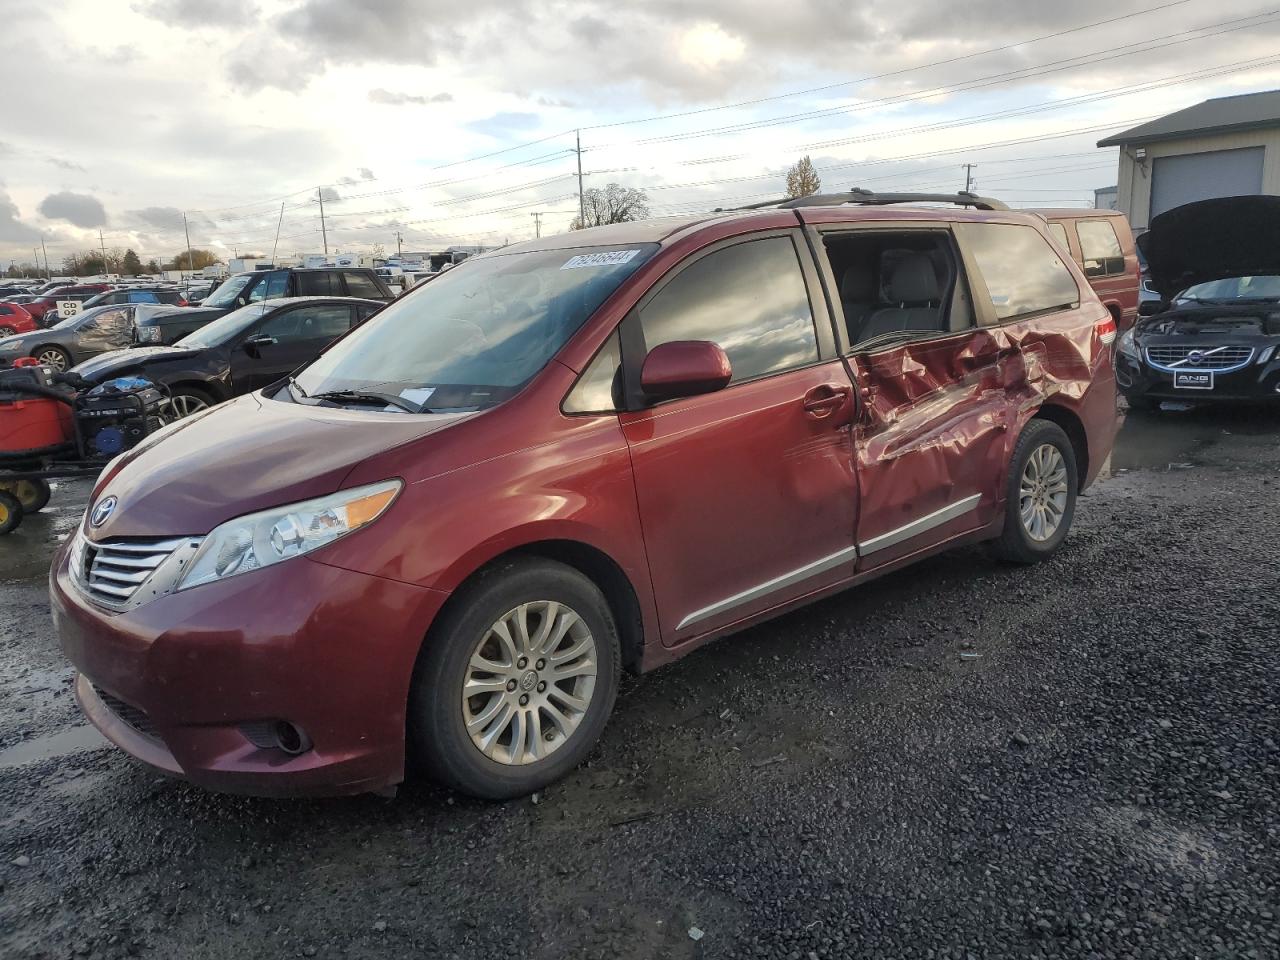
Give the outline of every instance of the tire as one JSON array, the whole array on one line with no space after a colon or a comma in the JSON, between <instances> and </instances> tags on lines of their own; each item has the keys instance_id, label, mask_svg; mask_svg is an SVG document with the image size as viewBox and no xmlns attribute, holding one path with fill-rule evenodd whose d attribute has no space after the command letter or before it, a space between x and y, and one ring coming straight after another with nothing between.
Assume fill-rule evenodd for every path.
<instances>
[{"instance_id":1,"label":"tire","mask_svg":"<svg viewBox=\"0 0 1280 960\"><path fill-rule=\"evenodd\" d=\"M70 369L73 364L70 354L64 349L52 344L48 344L36 348L32 356L60 372L64 372Z\"/></svg>"},{"instance_id":2,"label":"tire","mask_svg":"<svg viewBox=\"0 0 1280 960\"><path fill-rule=\"evenodd\" d=\"M15 335L16 331L13 327L0 325L0 337L5 337Z\"/></svg>"},{"instance_id":3,"label":"tire","mask_svg":"<svg viewBox=\"0 0 1280 960\"><path fill-rule=\"evenodd\" d=\"M0 491L0 536L9 534L21 524L24 514L21 502L12 494L5 491Z\"/></svg>"},{"instance_id":4,"label":"tire","mask_svg":"<svg viewBox=\"0 0 1280 960\"><path fill-rule=\"evenodd\" d=\"M416 664L409 698L408 737L412 756L431 777L461 792L481 799L506 800L536 791L566 775L586 758L604 729L616 697L620 673L620 650L616 624L604 595L588 578L569 566L545 559L525 558L501 562L482 572L460 592L428 635ZM520 617L536 642L548 611L557 630L546 649L519 645L517 623ZM509 645L502 642L500 626L517 639ZM558 652L560 679L551 671ZM477 692L464 697L464 684ZM487 662L494 670L476 669ZM570 700L586 704L576 710Z\"/></svg>"},{"instance_id":5,"label":"tire","mask_svg":"<svg viewBox=\"0 0 1280 960\"><path fill-rule=\"evenodd\" d=\"M40 479L34 480L20 480L13 483L9 492L19 500L24 514L31 514L41 511L48 503L51 496L51 488L47 481Z\"/></svg>"},{"instance_id":6,"label":"tire","mask_svg":"<svg viewBox=\"0 0 1280 960\"><path fill-rule=\"evenodd\" d=\"M1065 539L1073 519L1078 489L1078 477L1075 453L1070 441L1061 427L1047 420L1032 419L1019 436L1012 456L1006 480L1006 515L1002 535L991 543L992 552L999 558L1013 563L1028 564L1043 561L1054 554ZM1024 499L1024 485L1031 493ZM1057 523L1050 529L1049 522L1055 519ZM1037 529L1037 516L1043 525Z\"/></svg>"},{"instance_id":7,"label":"tire","mask_svg":"<svg viewBox=\"0 0 1280 960\"><path fill-rule=\"evenodd\" d=\"M211 406L216 403L212 396L203 390L193 387L183 386L172 389L170 393L170 422L182 419Z\"/></svg>"}]
</instances>

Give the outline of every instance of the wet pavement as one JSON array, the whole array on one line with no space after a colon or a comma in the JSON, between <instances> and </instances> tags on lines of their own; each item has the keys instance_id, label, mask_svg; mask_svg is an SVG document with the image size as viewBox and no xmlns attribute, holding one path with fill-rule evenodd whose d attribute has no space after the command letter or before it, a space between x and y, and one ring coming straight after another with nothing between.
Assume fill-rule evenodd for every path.
<instances>
[{"instance_id":1,"label":"wet pavement","mask_svg":"<svg viewBox=\"0 0 1280 960\"><path fill-rule=\"evenodd\" d=\"M1280 957L1280 590L1280 411L1176 410L1127 419L1105 478L1082 498L1071 537L1057 558L1033 569L999 566L978 549L958 550L719 643L647 677L626 680L606 737L589 763L533 801L485 805L413 784L393 800L269 801L216 795L158 776L111 748L81 721L49 622L44 580L52 550L83 512L87 483L56 489L51 506L0 544L0 957L784 957Z\"/></svg>"}]
</instances>

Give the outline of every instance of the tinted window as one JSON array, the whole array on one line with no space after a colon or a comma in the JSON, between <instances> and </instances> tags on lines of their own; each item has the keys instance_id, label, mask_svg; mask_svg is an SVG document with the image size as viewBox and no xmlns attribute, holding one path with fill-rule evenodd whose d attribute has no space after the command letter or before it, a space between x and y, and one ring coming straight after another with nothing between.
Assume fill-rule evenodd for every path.
<instances>
[{"instance_id":1,"label":"tinted window","mask_svg":"<svg viewBox=\"0 0 1280 960\"><path fill-rule=\"evenodd\" d=\"M1051 233L1064 250L1069 250L1070 248L1067 231L1065 225L1059 222L1049 222L1048 226Z\"/></svg>"},{"instance_id":2,"label":"tinted window","mask_svg":"<svg viewBox=\"0 0 1280 960\"><path fill-rule=\"evenodd\" d=\"M345 333L351 325L350 308L344 305L313 305L287 310L272 317L258 330L258 334L275 338L280 341L331 340Z\"/></svg>"},{"instance_id":3,"label":"tinted window","mask_svg":"<svg viewBox=\"0 0 1280 960\"><path fill-rule=\"evenodd\" d=\"M957 224L983 276L997 318L1003 320L1038 312L1075 305L1079 299L1079 292L1070 271L1043 236L1034 228L1027 226L984 223Z\"/></svg>"},{"instance_id":4,"label":"tinted window","mask_svg":"<svg viewBox=\"0 0 1280 960\"><path fill-rule=\"evenodd\" d=\"M274 271L268 275L265 284L265 299L287 297L288 287L289 271Z\"/></svg>"},{"instance_id":5,"label":"tinted window","mask_svg":"<svg viewBox=\"0 0 1280 960\"><path fill-rule=\"evenodd\" d=\"M589 365L565 400L563 408L565 413L611 412L616 410L614 388L620 362L619 334L616 330Z\"/></svg>"},{"instance_id":6,"label":"tinted window","mask_svg":"<svg viewBox=\"0 0 1280 960\"><path fill-rule=\"evenodd\" d=\"M652 255L657 244L614 248L578 248L492 254L466 262L396 300L302 372L297 380L309 394L341 389L432 389L431 409L482 409L504 401L536 375L617 287Z\"/></svg>"},{"instance_id":7,"label":"tinted window","mask_svg":"<svg viewBox=\"0 0 1280 960\"><path fill-rule=\"evenodd\" d=\"M177 304L181 298L179 291L158 291L154 293L159 302L167 304Z\"/></svg>"},{"instance_id":8,"label":"tinted window","mask_svg":"<svg viewBox=\"0 0 1280 960\"><path fill-rule=\"evenodd\" d=\"M1113 226L1108 219L1078 221L1076 225L1085 275L1089 277L1104 276L1123 273L1125 268L1122 250Z\"/></svg>"},{"instance_id":9,"label":"tinted window","mask_svg":"<svg viewBox=\"0 0 1280 960\"><path fill-rule=\"evenodd\" d=\"M790 237L779 237L738 244L707 255L677 274L640 312L646 350L673 340L707 340L717 343L729 356L735 382L806 364L819 358L812 314L797 254Z\"/></svg>"},{"instance_id":10,"label":"tinted window","mask_svg":"<svg viewBox=\"0 0 1280 960\"><path fill-rule=\"evenodd\" d=\"M343 292L337 274L329 271L316 271L297 274L299 296L342 296Z\"/></svg>"},{"instance_id":11,"label":"tinted window","mask_svg":"<svg viewBox=\"0 0 1280 960\"><path fill-rule=\"evenodd\" d=\"M14 312L12 308L4 304L0 304L0 316L5 316L12 315Z\"/></svg>"},{"instance_id":12,"label":"tinted window","mask_svg":"<svg viewBox=\"0 0 1280 960\"><path fill-rule=\"evenodd\" d=\"M350 296L375 299L383 296L382 292L374 281L366 274L355 271L348 271L344 274L347 287L347 292Z\"/></svg>"}]
</instances>

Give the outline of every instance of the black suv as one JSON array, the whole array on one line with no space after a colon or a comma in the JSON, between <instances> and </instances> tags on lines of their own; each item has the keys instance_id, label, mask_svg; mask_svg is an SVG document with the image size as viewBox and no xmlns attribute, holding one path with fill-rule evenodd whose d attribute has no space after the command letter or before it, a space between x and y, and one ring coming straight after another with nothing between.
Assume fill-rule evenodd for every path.
<instances>
[{"instance_id":1,"label":"black suv","mask_svg":"<svg viewBox=\"0 0 1280 960\"><path fill-rule=\"evenodd\" d=\"M138 312L135 321L138 342L145 344L171 344L218 318L241 307L270 299L310 296L345 297L390 301L395 295L371 268L326 268L287 268L236 274L229 277L195 308L147 308Z\"/></svg>"}]
</instances>

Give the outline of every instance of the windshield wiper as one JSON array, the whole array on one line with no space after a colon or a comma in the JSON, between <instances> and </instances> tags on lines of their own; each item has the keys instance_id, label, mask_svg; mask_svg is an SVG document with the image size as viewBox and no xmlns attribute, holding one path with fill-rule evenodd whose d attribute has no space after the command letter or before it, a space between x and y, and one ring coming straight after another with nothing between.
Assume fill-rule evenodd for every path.
<instances>
[{"instance_id":1,"label":"windshield wiper","mask_svg":"<svg viewBox=\"0 0 1280 960\"><path fill-rule=\"evenodd\" d=\"M396 395L367 391L337 390L310 395L309 400L326 401L342 404L360 404L396 407L408 413L431 412L424 406L415 405Z\"/></svg>"}]
</instances>

